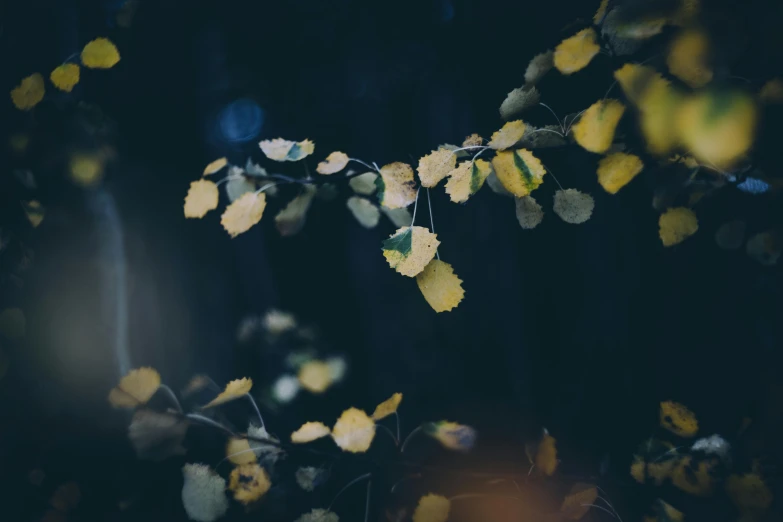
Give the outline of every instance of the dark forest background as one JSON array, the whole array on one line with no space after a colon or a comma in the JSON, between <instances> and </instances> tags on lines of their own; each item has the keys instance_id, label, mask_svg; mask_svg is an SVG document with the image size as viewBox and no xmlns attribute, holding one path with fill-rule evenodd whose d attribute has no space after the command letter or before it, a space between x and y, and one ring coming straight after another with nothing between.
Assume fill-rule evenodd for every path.
<instances>
[{"instance_id":1,"label":"dark forest background","mask_svg":"<svg viewBox=\"0 0 783 522\"><path fill-rule=\"evenodd\" d=\"M327 349L347 354L351 368L347 382L324 399L303 399L279 417L275 430L285 434L313 413L328 420L350 403L367 409L396 391L403 392L404 431L427 419L450 418L478 427L482 443L470 465L525 471L524 443L546 426L558 439L564 464L576 473L596 474L602 460L609 464L608 482L621 492L634 446L655 430L659 400L677 400L698 413L704 433L735 433L744 417L754 417L779 403L779 352L783 338L780 269L760 266L741 251L723 252L714 245L714 229L729 218L761 219L754 197L729 188L703 204L698 235L673 249L663 249L657 236L657 214L650 205L655 169L613 197L598 190L594 176L595 159L581 150L549 151L541 155L564 185L591 192L597 201L593 219L578 228L548 216L536 231L520 230L512 201L484 189L466 205L452 205L440 189L432 190L432 210L442 255L463 279L467 297L453 313L434 314L413 283L387 268L379 242L394 230L387 220L374 230L361 229L341 202L316 201L302 233L283 239L267 222L232 240L213 214L200 221L185 221L181 205L188 185L211 159L224 155L241 166L249 155L259 162L258 139L313 139L319 157L334 149L377 163L415 160L442 143L457 143L475 131L486 137L502 125L497 110L508 91L521 85L528 60L571 34L574 20L589 21L598 2L469 0L214 2L141 1L130 29L114 27L113 18L122 3L33 0L4 4L1 33L4 91L35 70L48 71L97 35L111 36L123 58L111 72L87 73L73 96L97 104L112 122L116 155L103 186L117 204L128 265L129 348L133 366L152 365L175 390L200 371L219 381L270 374L263 361L237 346L235 331L242 316L279 307L318 327ZM22 290L4 300L21 299L28 316L28 341L0 385L3 488L26 518L35 513L37 496L23 478L32 467L48 468L52 477L77 478L103 514L128 490L149 519L179 517L179 461L161 468L135 462L123 434L128 418L109 408L105 396L119 377L102 302L102 227L95 213L95 195L67 184L57 161L62 145L83 139L73 128L75 107L63 98L37 112L32 169L41 180L47 216L30 241L36 257ZM708 2L738 75L759 79L781 72L780 11L758 2ZM579 111L606 92L617 60L601 55L590 68L567 80L554 74L541 84L542 97L560 116ZM217 117L227 102L251 97L265 112L260 134L243 145L222 140ZM0 103L4 136L26 123L7 101ZM555 123L549 112L537 107L525 116L536 124ZM551 201L552 181L540 188L539 201ZM4 171L17 166L5 151ZM423 206L416 220L430 219Z\"/></svg>"}]
</instances>

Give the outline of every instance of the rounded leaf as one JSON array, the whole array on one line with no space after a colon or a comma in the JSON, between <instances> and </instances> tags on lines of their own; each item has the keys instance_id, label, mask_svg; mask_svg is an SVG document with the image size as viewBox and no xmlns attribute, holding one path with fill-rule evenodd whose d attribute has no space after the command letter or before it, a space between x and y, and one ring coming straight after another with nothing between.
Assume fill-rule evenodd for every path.
<instances>
[{"instance_id":1,"label":"rounded leaf","mask_svg":"<svg viewBox=\"0 0 783 522\"><path fill-rule=\"evenodd\" d=\"M120 383L116 387L111 390L108 399L114 408L133 408L147 403L150 399L157 391L160 385L161 381L160 375L155 369L147 367L143 367L131 371L121 379Z\"/></svg>"},{"instance_id":2,"label":"rounded leaf","mask_svg":"<svg viewBox=\"0 0 783 522\"><path fill-rule=\"evenodd\" d=\"M403 275L413 277L420 273L435 256L439 243L437 236L424 227L413 226L400 228L386 240L383 243L383 254L390 266Z\"/></svg>"},{"instance_id":3,"label":"rounded leaf","mask_svg":"<svg viewBox=\"0 0 783 522\"><path fill-rule=\"evenodd\" d=\"M219 194L217 185L209 180L200 179L191 183L184 205L184 214L186 218L201 218L218 206Z\"/></svg>"},{"instance_id":4,"label":"rounded leaf","mask_svg":"<svg viewBox=\"0 0 783 522\"><path fill-rule=\"evenodd\" d=\"M65 63L54 69L50 74L50 80L57 88L65 92L71 92L73 88L80 81L80 68L77 64Z\"/></svg>"},{"instance_id":5,"label":"rounded leaf","mask_svg":"<svg viewBox=\"0 0 783 522\"><path fill-rule=\"evenodd\" d=\"M247 231L260 221L266 205L266 195L262 192L258 193L254 192L245 194L227 207L221 217L221 223L224 228L232 238Z\"/></svg>"},{"instance_id":6,"label":"rounded leaf","mask_svg":"<svg viewBox=\"0 0 783 522\"><path fill-rule=\"evenodd\" d=\"M621 152L617 152L608 155L600 160L597 171L599 184L610 194L615 194L643 170L643 164L641 160L638 156Z\"/></svg>"},{"instance_id":7,"label":"rounded leaf","mask_svg":"<svg viewBox=\"0 0 783 522\"><path fill-rule=\"evenodd\" d=\"M442 496L430 493L420 498L412 518L413 522L446 522L449 516L450 506L450 501L446 498Z\"/></svg>"},{"instance_id":8,"label":"rounded leaf","mask_svg":"<svg viewBox=\"0 0 783 522\"><path fill-rule=\"evenodd\" d=\"M586 222L591 216L595 205L594 200L590 195L581 192L575 189L556 190L554 201L553 211L564 221L573 224L580 224Z\"/></svg>"},{"instance_id":9,"label":"rounded leaf","mask_svg":"<svg viewBox=\"0 0 783 522\"><path fill-rule=\"evenodd\" d=\"M438 313L453 310L464 299L464 291L461 286L462 281L455 275L451 265L438 259L432 259L423 270L416 277L417 284L427 303Z\"/></svg>"},{"instance_id":10,"label":"rounded leaf","mask_svg":"<svg viewBox=\"0 0 783 522\"><path fill-rule=\"evenodd\" d=\"M330 429L321 422L306 422L296 431L291 434L291 441L294 443L305 443L313 441L328 435L331 433Z\"/></svg>"},{"instance_id":11,"label":"rounded leaf","mask_svg":"<svg viewBox=\"0 0 783 522\"><path fill-rule=\"evenodd\" d=\"M350 408L345 410L335 424L332 430L332 437L337 445L345 451L353 453L362 453L368 450L374 437L376 427L374 421L363 411L356 408Z\"/></svg>"},{"instance_id":12,"label":"rounded leaf","mask_svg":"<svg viewBox=\"0 0 783 522\"><path fill-rule=\"evenodd\" d=\"M83 65L89 68L106 69L110 68L117 64L120 60L120 55L115 45L108 38L97 38L86 44L81 53L81 60Z\"/></svg>"},{"instance_id":13,"label":"rounded leaf","mask_svg":"<svg viewBox=\"0 0 783 522\"><path fill-rule=\"evenodd\" d=\"M26 111L31 109L43 100L45 92L44 80L40 73L35 73L21 80L19 85L14 88L10 93L12 101L15 107L20 110Z\"/></svg>"},{"instance_id":14,"label":"rounded leaf","mask_svg":"<svg viewBox=\"0 0 783 522\"><path fill-rule=\"evenodd\" d=\"M596 54L598 54L600 47L597 42L597 33L591 28L587 28L580 31L573 36L562 41L554 50L553 62L555 67L562 73L567 75L578 71L587 66Z\"/></svg>"},{"instance_id":15,"label":"rounded leaf","mask_svg":"<svg viewBox=\"0 0 783 522\"><path fill-rule=\"evenodd\" d=\"M659 217L659 236L664 246L669 247L680 243L697 232L698 228L698 221L694 212L688 208L682 207L670 208Z\"/></svg>"},{"instance_id":16,"label":"rounded leaf","mask_svg":"<svg viewBox=\"0 0 783 522\"><path fill-rule=\"evenodd\" d=\"M349 157L343 152L335 151L328 155L326 159L318 164L316 170L319 174L328 175L333 174L344 169L349 161Z\"/></svg>"}]
</instances>

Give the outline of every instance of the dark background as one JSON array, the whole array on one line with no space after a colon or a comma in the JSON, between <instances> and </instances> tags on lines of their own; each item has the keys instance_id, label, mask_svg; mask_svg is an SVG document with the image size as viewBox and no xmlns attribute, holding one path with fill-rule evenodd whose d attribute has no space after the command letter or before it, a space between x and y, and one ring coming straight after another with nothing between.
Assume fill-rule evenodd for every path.
<instances>
[{"instance_id":1,"label":"dark background","mask_svg":"<svg viewBox=\"0 0 783 522\"><path fill-rule=\"evenodd\" d=\"M415 160L442 143L458 143L473 131L487 137L502 124L496 110L508 91L521 85L528 60L588 23L597 6L590 2L429 1L141 2L130 29L116 28L112 21L119 2L34 1L5 4L2 28L5 91L33 71L48 71L97 35L115 40L123 59L111 71L86 71L72 96L57 95L35 111L32 160L5 159L9 167L27 166L42 180L39 197L49 208L45 221L29 238L36 257L23 287L3 298L25 304L29 342L14 354L11 371L0 385L3 399L2 452L21 513L35 513L41 493L31 492L23 473L36 466L49 471L46 487L76 476L101 514L132 489L145 516L179 516L179 460L142 488L139 481L160 469L134 462L122 435L128 419L107 407L105 396L118 377L110 329L104 324L101 270L113 262L100 254L105 238L94 212L95 195L66 184L59 159L63 143L79 143L73 100L90 100L109 116L116 155L103 186L117 203L128 266L129 349L133 366L153 365L175 390L200 371L221 383L243 375L259 378L270 373L236 347L235 332L241 316L279 307L320 328L326 348L349 356L349 380L326 399L296 402L275 427L282 434L313 416L328 421L350 403L368 409L395 391L403 391L403 431L428 418L450 418L478 427L482 443L471 464L480 468L527 471L524 444L546 426L557 438L566 470L593 476L606 455L611 471L606 483L621 491L632 449L656 430L658 401L678 400L698 413L704 433L734 434L745 416L755 417L778 380L781 339L780 270L759 266L741 251L723 252L714 245L713 231L727 219L746 218L752 234L768 225L767 196L754 197L729 188L699 205L700 232L679 247L663 250L657 237L657 214L650 205L655 168L613 198L596 188L595 156L570 148L540 154L563 185L592 193L597 201L593 218L582 226L567 225L548 212L541 227L525 232L516 224L513 201L484 189L466 205L453 205L439 187L432 191L432 211L443 257L464 281L466 298L454 312L435 315L412 282L389 269L380 253L380 241L394 230L388 220L369 232L356 224L341 201L316 201L302 234L282 239L271 225L272 205L261 225L232 240L224 233L214 212L201 221L185 221L180 208L189 182L197 178L206 163L224 154L241 166L249 155L260 162L259 138L313 139L318 159L334 149L377 163ZM781 10L762 1L738 6L715 2L712 23L722 31L723 66L755 84L777 73L781 46L774 29ZM555 73L541 84L542 98L562 117L587 106L605 93L619 59L600 55L589 69L566 79ZM264 109L260 136L241 146L220 139L216 118L222 106L248 96ZM32 126L31 119L2 102L4 132ZM535 107L525 118L537 124L556 123L547 111ZM549 179L535 196L548 210L555 187ZM426 200L421 200L417 223L427 225Z\"/></svg>"}]
</instances>

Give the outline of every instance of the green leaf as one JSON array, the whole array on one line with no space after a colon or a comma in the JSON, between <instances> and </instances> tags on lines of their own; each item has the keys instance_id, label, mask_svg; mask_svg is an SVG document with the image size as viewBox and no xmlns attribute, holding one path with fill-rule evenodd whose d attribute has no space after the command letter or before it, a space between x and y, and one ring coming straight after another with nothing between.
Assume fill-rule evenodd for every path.
<instances>
[{"instance_id":1,"label":"green leaf","mask_svg":"<svg viewBox=\"0 0 783 522\"><path fill-rule=\"evenodd\" d=\"M408 227L404 232L395 235L383 241L382 245L384 250L392 251L396 251L404 256L408 256L412 250L412 228Z\"/></svg>"}]
</instances>

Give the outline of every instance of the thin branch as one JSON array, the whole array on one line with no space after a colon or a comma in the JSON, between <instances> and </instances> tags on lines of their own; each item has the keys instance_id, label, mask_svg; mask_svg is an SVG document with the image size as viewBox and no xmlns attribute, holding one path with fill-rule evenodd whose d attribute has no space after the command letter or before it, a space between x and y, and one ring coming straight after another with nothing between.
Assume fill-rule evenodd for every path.
<instances>
[{"instance_id":1,"label":"thin branch","mask_svg":"<svg viewBox=\"0 0 783 522\"><path fill-rule=\"evenodd\" d=\"M565 128L562 123L561 121L553 109L546 104L542 102L538 102L540 103L538 104L545 107L553 114L561 128L561 129L564 135L565 133Z\"/></svg>"},{"instance_id":2,"label":"thin branch","mask_svg":"<svg viewBox=\"0 0 783 522\"><path fill-rule=\"evenodd\" d=\"M260 427L265 429L265 425L264 421L257 404L254 398L248 393L245 394L245 395L253 406L255 410L261 424L261 426Z\"/></svg>"},{"instance_id":3,"label":"thin branch","mask_svg":"<svg viewBox=\"0 0 783 522\"><path fill-rule=\"evenodd\" d=\"M593 507L603 511L607 513L614 518L615 518L619 520L612 511L609 510L601 506L594 504L580 504L581 507Z\"/></svg>"},{"instance_id":4,"label":"thin branch","mask_svg":"<svg viewBox=\"0 0 783 522\"><path fill-rule=\"evenodd\" d=\"M399 439L396 438L389 428L381 424L376 424L376 427L380 428L391 437L394 442L395 446L399 446Z\"/></svg>"},{"instance_id":5,"label":"thin branch","mask_svg":"<svg viewBox=\"0 0 783 522\"><path fill-rule=\"evenodd\" d=\"M367 163L361 160L354 158L349 158L349 161L352 161L358 163L375 172L380 173L380 169L378 169L377 165L374 166Z\"/></svg>"},{"instance_id":6,"label":"thin branch","mask_svg":"<svg viewBox=\"0 0 783 522\"><path fill-rule=\"evenodd\" d=\"M371 491L372 480L370 479L367 484L366 502L364 522L368 522L369 513L370 509Z\"/></svg>"},{"instance_id":7,"label":"thin branch","mask_svg":"<svg viewBox=\"0 0 783 522\"><path fill-rule=\"evenodd\" d=\"M561 190L564 190L563 187L557 179L552 171L547 167L545 167L546 171L553 177Z\"/></svg>"},{"instance_id":8,"label":"thin branch","mask_svg":"<svg viewBox=\"0 0 783 522\"><path fill-rule=\"evenodd\" d=\"M166 385L161 383L158 388L164 390L167 394L170 400L176 405L177 409L180 413L184 413L180 403L175 394L171 389L171 388Z\"/></svg>"},{"instance_id":9,"label":"thin branch","mask_svg":"<svg viewBox=\"0 0 783 522\"><path fill-rule=\"evenodd\" d=\"M233 437L237 435L228 428L221 424L207 417L200 414L194 413L189 413L184 416L188 419L206 425L217 428L227 433Z\"/></svg>"},{"instance_id":10,"label":"thin branch","mask_svg":"<svg viewBox=\"0 0 783 522\"><path fill-rule=\"evenodd\" d=\"M399 442L400 439L400 425L401 423L399 415L397 411L393 412L393 413L395 417L396 425L396 437Z\"/></svg>"},{"instance_id":11,"label":"thin branch","mask_svg":"<svg viewBox=\"0 0 783 522\"><path fill-rule=\"evenodd\" d=\"M405 440L404 440L400 450L401 453L403 453L411 439L418 433L422 432L423 428L422 424L409 433Z\"/></svg>"},{"instance_id":12,"label":"thin branch","mask_svg":"<svg viewBox=\"0 0 783 522\"><path fill-rule=\"evenodd\" d=\"M331 509L338 498L349 488L353 485L363 480L370 479L373 473L367 473L354 479L344 486L337 494L333 499L329 506L328 506L327 510L331 511Z\"/></svg>"}]
</instances>

